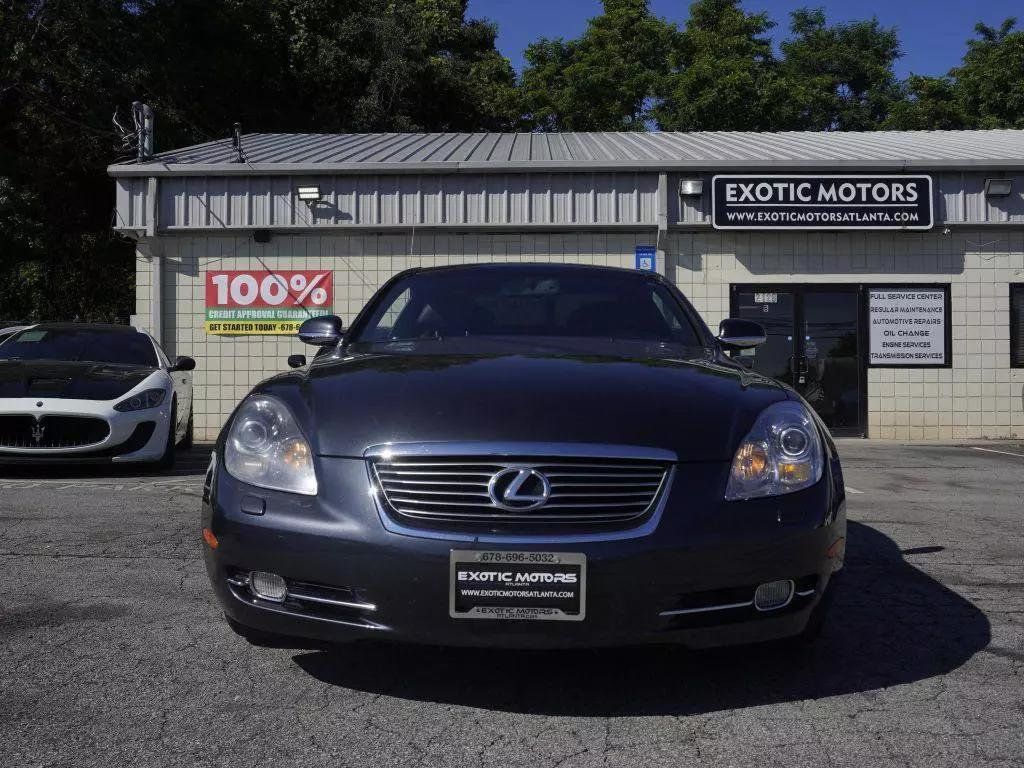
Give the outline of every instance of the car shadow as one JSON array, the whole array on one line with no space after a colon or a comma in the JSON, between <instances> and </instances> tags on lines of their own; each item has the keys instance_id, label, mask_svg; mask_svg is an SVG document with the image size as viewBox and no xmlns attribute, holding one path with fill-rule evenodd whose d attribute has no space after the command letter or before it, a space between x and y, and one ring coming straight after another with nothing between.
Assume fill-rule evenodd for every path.
<instances>
[{"instance_id":1,"label":"car shadow","mask_svg":"<svg viewBox=\"0 0 1024 768\"><path fill-rule=\"evenodd\" d=\"M137 478L165 479L170 480L204 475L209 464L213 444L197 444L191 449L177 449L174 468L161 469L149 464L101 463L17 464L0 464L0 480L31 480L35 479L60 480Z\"/></svg>"},{"instance_id":2,"label":"car shadow","mask_svg":"<svg viewBox=\"0 0 1024 768\"><path fill-rule=\"evenodd\" d=\"M380 644L354 644L295 655L293 660L312 677L333 685L406 699L521 713L570 716L682 715L863 692L940 676L959 667L990 642L990 624L979 608L906 562L893 540L866 524L849 522L846 566L824 634L810 646L774 644L696 652L673 646L577 651L520 651L420 647Z\"/></svg>"}]
</instances>

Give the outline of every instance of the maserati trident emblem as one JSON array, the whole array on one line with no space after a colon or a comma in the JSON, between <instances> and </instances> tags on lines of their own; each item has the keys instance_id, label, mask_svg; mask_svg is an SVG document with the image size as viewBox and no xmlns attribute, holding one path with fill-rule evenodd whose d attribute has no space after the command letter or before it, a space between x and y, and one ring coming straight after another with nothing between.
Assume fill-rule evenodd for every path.
<instances>
[{"instance_id":1,"label":"maserati trident emblem","mask_svg":"<svg viewBox=\"0 0 1024 768\"><path fill-rule=\"evenodd\" d=\"M31 430L31 435L36 446L41 444L45 431L44 425L37 420Z\"/></svg>"},{"instance_id":2,"label":"maserati trident emblem","mask_svg":"<svg viewBox=\"0 0 1024 768\"><path fill-rule=\"evenodd\" d=\"M493 475L488 484L488 493L491 500L497 507L510 511L527 511L539 508L547 502L551 494L551 487L549 481L542 473L530 467L508 467Z\"/></svg>"}]
</instances>

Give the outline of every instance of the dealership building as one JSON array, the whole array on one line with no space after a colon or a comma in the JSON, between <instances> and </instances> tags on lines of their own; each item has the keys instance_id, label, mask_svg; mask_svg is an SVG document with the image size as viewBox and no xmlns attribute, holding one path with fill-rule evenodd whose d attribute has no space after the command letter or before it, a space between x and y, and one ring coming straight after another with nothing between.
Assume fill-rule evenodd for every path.
<instances>
[{"instance_id":1,"label":"dealership building","mask_svg":"<svg viewBox=\"0 0 1024 768\"><path fill-rule=\"evenodd\" d=\"M901 440L1024 437L1024 131L843 133L253 134L242 137L240 151L228 141L203 144L108 168L116 184L116 229L137 240L135 323L160 338L168 354L194 356L196 438L212 439L230 410L257 380L285 368L287 354L307 351L293 335L301 318L333 311L348 323L385 279L409 267L485 262L568 262L657 271L679 286L713 329L728 315L756 319L765 325L770 339L743 362L798 388L837 434Z\"/></svg>"}]
</instances>

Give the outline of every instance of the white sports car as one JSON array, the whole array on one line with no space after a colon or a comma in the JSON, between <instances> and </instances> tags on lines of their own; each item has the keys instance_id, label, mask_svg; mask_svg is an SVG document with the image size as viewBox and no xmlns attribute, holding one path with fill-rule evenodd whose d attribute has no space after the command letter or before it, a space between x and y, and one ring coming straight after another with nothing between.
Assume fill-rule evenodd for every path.
<instances>
[{"instance_id":1,"label":"white sports car","mask_svg":"<svg viewBox=\"0 0 1024 768\"><path fill-rule=\"evenodd\" d=\"M154 462L166 467L173 465L176 446L190 447L192 439L192 374L196 362L190 357L179 357L172 363L149 333L127 326L65 323L32 325L0 342L0 463L47 462Z\"/></svg>"}]
</instances>

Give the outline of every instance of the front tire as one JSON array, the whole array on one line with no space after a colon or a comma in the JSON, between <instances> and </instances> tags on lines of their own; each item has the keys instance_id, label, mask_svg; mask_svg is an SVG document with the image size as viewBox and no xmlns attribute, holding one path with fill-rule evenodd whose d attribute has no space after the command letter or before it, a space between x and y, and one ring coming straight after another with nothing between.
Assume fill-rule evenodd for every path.
<instances>
[{"instance_id":1,"label":"front tire","mask_svg":"<svg viewBox=\"0 0 1024 768\"><path fill-rule=\"evenodd\" d=\"M194 426L193 411L190 406L188 421L186 426L185 435L178 445L181 448L185 450L189 450L193 447L194 441Z\"/></svg>"},{"instance_id":2,"label":"front tire","mask_svg":"<svg viewBox=\"0 0 1024 768\"><path fill-rule=\"evenodd\" d=\"M175 462L176 430L177 405L175 400L172 404L168 428L168 432L164 452L156 464L159 469L169 469L173 468Z\"/></svg>"}]
</instances>

